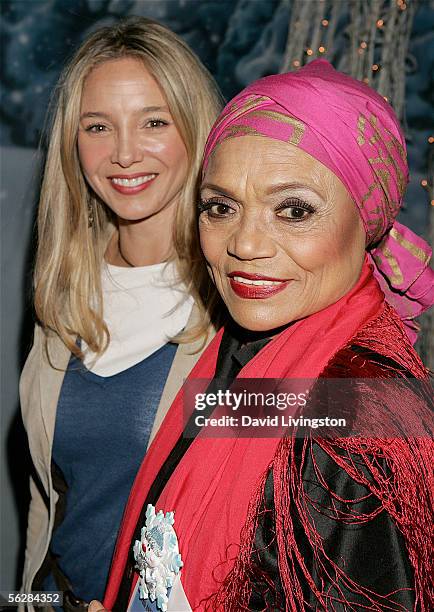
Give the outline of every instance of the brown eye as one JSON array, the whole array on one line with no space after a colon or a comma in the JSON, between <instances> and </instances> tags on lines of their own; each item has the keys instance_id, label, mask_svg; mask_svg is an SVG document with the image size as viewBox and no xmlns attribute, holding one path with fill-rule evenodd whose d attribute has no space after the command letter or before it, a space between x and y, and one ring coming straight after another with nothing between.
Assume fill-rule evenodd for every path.
<instances>
[{"instance_id":1,"label":"brown eye","mask_svg":"<svg viewBox=\"0 0 434 612\"><path fill-rule=\"evenodd\" d=\"M304 220L316 211L311 205L306 202L295 198L291 198L291 199L284 202L277 208L276 213L279 217L289 220L296 221L300 221Z\"/></svg>"},{"instance_id":2,"label":"brown eye","mask_svg":"<svg viewBox=\"0 0 434 612\"><path fill-rule=\"evenodd\" d=\"M94 124L85 128L85 131L88 132L96 134L102 133L107 129L105 125L101 124Z\"/></svg>"},{"instance_id":3,"label":"brown eye","mask_svg":"<svg viewBox=\"0 0 434 612\"><path fill-rule=\"evenodd\" d=\"M199 214L205 213L208 218L217 219L227 218L236 213L233 207L226 203L213 200L199 202L198 206Z\"/></svg>"},{"instance_id":4,"label":"brown eye","mask_svg":"<svg viewBox=\"0 0 434 612\"><path fill-rule=\"evenodd\" d=\"M168 122L162 119L156 118L154 119L150 119L147 123L146 127L150 128L151 129L160 128L168 125Z\"/></svg>"},{"instance_id":5,"label":"brown eye","mask_svg":"<svg viewBox=\"0 0 434 612\"><path fill-rule=\"evenodd\" d=\"M213 215L217 216L221 216L233 214L232 210L228 205L220 203L219 203L212 205L209 210L209 212Z\"/></svg>"},{"instance_id":6,"label":"brown eye","mask_svg":"<svg viewBox=\"0 0 434 612\"><path fill-rule=\"evenodd\" d=\"M293 219L302 219L306 217L309 213L310 212L305 209L300 207L295 206L291 206L280 211L278 215Z\"/></svg>"}]
</instances>

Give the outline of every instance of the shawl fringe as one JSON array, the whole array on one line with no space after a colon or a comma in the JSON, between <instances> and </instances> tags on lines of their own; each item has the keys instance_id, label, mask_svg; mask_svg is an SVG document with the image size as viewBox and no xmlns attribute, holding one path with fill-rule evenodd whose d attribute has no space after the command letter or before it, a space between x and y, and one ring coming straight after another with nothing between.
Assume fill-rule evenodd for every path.
<instances>
[{"instance_id":1,"label":"shawl fringe","mask_svg":"<svg viewBox=\"0 0 434 612\"><path fill-rule=\"evenodd\" d=\"M293 612L306 610L302 584L307 584L316 601L316 609L328 610L342 609L349 610L404 610L393 598L393 593L382 595L369 590L351 579L339 565L327 555L323 540L312 519L312 510L320 511L345 524L360 524L370 522L381 512L387 512L403 537L414 575L415 607L424 612L434 609L434 571L432 557L432 540L427 532L432 524L434 503L433 447L432 440L428 435L404 437L412 419L423 423L423 431L432 433L430 417L426 415L426 406L432 403L432 394L428 379L428 372L414 351L399 319L392 309L387 305L383 312L368 324L342 349L335 354L321 375L328 378L418 379L418 398L404 384L403 395L391 397L367 389L358 396L358 407L365 407L374 419L387 419L391 424L385 439L373 438L366 435L328 439L311 436L301 441L301 452L297 452L295 435L283 438L250 503L246 522L241 535L240 551L233 567L216 594L206 602L205 610L247 611L254 583L260 581L268 595L276 590L273 582L255 563L255 534L264 509L264 490L269 471L273 470L275 536L278 552L279 571L286 601L284 607L272 607ZM358 514L354 507L358 500L344 499L331 490L315 462L315 444L324 451L353 480L365 487L367 496L375 496L379 503L369 514ZM329 492L330 508L317 508L307 492L303 479L303 469L308 456L312 457L319 483ZM294 510L302 526L312 555L315 578L307 566L297 543L293 520ZM351 601L351 593L356 594L366 603L362 606ZM407 401L415 399L409 411ZM277 602L279 593L274 593Z\"/></svg>"}]
</instances>

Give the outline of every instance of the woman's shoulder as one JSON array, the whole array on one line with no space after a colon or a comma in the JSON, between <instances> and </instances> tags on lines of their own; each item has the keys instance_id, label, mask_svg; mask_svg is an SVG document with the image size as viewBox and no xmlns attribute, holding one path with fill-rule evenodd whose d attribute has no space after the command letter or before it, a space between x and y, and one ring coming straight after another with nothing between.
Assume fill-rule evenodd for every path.
<instances>
[{"instance_id":1,"label":"woman's shoulder","mask_svg":"<svg viewBox=\"0 0 434 612\"><path fill-rule=\"evenodd\" d=\"M47 330L43 326L36 322L34 327L33 342L25 362L23 373L32 366L36 366L40 367L44 364L54 369L65 369L65 364L67 364L71 353L57 333L51 330Z\"/></svg>"},{"instance_id":2,"label":"woman's shoulder","mask_svg":"<svg viewBox=\"0 0 434 612\"><path fill-rule=\"evenodd\" d=\"M392 355L386 355L361 345L354 343L340 349L331 359L324 370L321 376L332 378L386 378L393 377L414 378L414 375L406 368Z\"/></svg>"},{"instance_id":3,"label":"woman's shoulder","mask_svg":"<svg viewBox=\"0 0 434 612\"><path fill-rule=\"evenodd\" d=\"M315 387L313 410L329 413L331 404L337 416L344 418L347 425L344 435L353 434L394 438L399 438L403 441L409 437L426 437L428 432L434 432L432 387L428 376L420 377L402 364L399 355L395 357L393 353L385 354L358 344L352 344L339 350L329 362L323 371Z\"/></svg>"},{"instance_id":4,"label":"woman's shoulder","mask_svg":"<svg viewBox=\"0 0 434 612\"><path fill-rule=\"evenodd\" d=\"M47 332L36 322L34 332L33 344L25 362L23 370L21 374L19 386L21 406L24 420L26 423L26 416L29 410L31 412L35 399L40 397L40 393L36 393L35 388L40 386L44 395L57 392L57 388L63 379L64 373L70 357L70 352L57 335L53 332Z\"/></svg>"}]
</instances>

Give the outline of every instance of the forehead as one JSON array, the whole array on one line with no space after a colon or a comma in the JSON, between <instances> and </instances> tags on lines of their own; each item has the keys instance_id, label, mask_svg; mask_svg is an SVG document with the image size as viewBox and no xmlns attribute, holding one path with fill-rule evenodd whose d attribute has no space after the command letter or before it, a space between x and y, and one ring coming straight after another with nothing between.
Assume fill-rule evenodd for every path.
<instances>
[{"instance_id":1,"label":"forehead","mask_svg":"<svg viewBox=\"0 0 434 612\"><path fill-rule=\"evenodd\" d=\"M259 187L267 185L271 182L283 180L299 182L307 185L318 186L336 182L340 183L339 179L327 168L323 164L301 149L291 144L266 137L248 135L227 139L217 146L210 157L204 177L204 181L213 181L233 182L244 178L255 183Z\"/></svg>"},{"instance_id":2,"label":"forehead","mask_svg":"<svg viewBox=\"0 0 434 612\"><path fill-rule=\"evenodd\" d=\"M146 98L149 104L165 102L165 98L159 85L139 58L127 57L107 61L94 67L84 80L82 94L82 106L97 102L102 104L108 97L111 103L114 99Z\"/></svg>"}]
</instances>

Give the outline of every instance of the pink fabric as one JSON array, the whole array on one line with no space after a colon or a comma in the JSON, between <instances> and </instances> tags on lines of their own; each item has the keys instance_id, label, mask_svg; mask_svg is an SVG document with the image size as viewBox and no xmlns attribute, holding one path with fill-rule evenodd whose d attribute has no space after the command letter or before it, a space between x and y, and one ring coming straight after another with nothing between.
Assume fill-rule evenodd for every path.
<instances>
[{"instance_id":1,"label":"pink fabric","mask_svg":"<svg viewBox=\"0 0 434 612\"><path fill-rule=\"evenodd\" d=\"M364 84L335 70L326 60L315 60L298 71L264 78L248 86L226 106L210 133L204 154L204 171L212 151L225 139L247 135L258 135L288 142L304 150L331 170L344 184L357 206L365 227L367 248L374 267L374 273L388 301L399 313L413 342L416 338L417 325L412 320L434 303L434 272L429 266L431 250L428 244L406 227L395 221L408 181L408 170L404 137L392 108L381 96Z\"/></svg>"},{"instance_id":2,"label":"pink fabric","mask_svg":"<svg viewBox=\"0 0 434 612\"><path fill-rule=\"evenodd\" d=\"M198 435L176 468L155 505L158 510L175 511L176 532L185 569L182 573L182 583L191 606L195 610L203 610L202 600L215 592L232 567L238 550L242 528L245 523L249 502L261 477L266 471L280 442L280 438L204 438ZM361 275L355 287L334 304L295 323L273 338L238 374L236 378L317 378L333 355L356 335L362 327L377 319L387 307L372 273L369 263L365 261ZM135 480L124 514L115 550L104 600L105 607L111 610L115 602L132 541L133 534L150 486L183 430L184 390L181 389L147 453ZM223 333L222 328L189 375L189 380L211 378L214 374L219 347ZM399 324L391 320L390 325L399 334Z\"/></svg>"}]
</instances>

